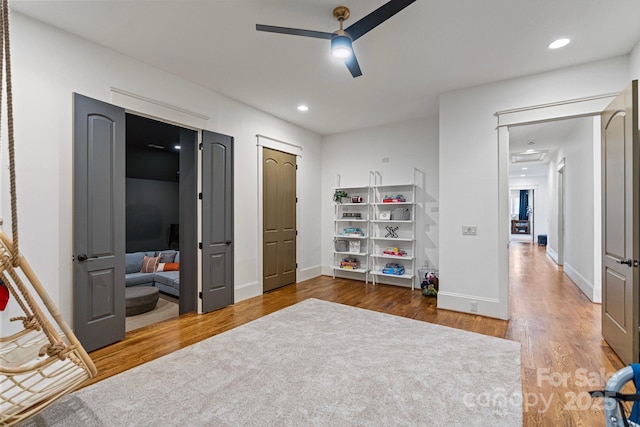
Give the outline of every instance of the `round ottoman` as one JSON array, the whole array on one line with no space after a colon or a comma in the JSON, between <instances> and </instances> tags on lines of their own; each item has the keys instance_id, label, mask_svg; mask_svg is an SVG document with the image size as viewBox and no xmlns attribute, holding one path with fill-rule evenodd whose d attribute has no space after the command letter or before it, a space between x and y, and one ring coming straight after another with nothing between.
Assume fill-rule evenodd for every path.
<instances>
[{"instance_id":1,"label":"round ottoman","mask_svg":"<svg viewBox=\"0 0 640 427\"><path fill-rule=\"evenodd\" d=\"M139 286L135 287L129 287L125 288L126 310L126 316L131 316L147 312L152 310L155 308L159 298L159 289L151 286Z\"/></svg>"}]
</instances>

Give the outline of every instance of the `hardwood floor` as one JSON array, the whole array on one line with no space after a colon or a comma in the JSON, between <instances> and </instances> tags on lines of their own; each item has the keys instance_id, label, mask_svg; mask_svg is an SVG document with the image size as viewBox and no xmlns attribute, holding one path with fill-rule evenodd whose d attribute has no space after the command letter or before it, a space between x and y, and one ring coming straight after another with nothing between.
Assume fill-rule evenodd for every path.
<instances>
[{"instance_id":1,"label":"hardwood floor","mask_svg":"<svg viewBox=\"0 0 640 427\"><path fill-rule=\"evenodd\" d=\"M422 296L420 292L400 287L376 285L324 276L282 288L205 315L190 314L130 332L123 341L90 353L99 371L95 382L167 354L308 298L316 298L406 317L516 341L522 344L522 370L524 426L593 426L604 425L601 401L592 401L585 392L604 387L603 376L610 375L624 366L600 336L600 305L591 303L546 254L544 247L529 243L511 243L510 277L511 320L507 322L480 316L436 309L436 299Z\"/></svg>"}]
</instances>

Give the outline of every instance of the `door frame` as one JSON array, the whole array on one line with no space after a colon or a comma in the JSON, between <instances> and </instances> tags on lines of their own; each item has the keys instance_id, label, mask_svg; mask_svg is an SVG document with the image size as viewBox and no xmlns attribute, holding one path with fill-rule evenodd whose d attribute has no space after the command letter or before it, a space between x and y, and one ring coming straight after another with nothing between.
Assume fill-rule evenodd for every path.
<instances>
[{"instance_id":1,"label":"door frame","mask_svg":"<svg viewBox=\"0 0 640 427\"><path fill-rule=\"evenodd\" d=\"M536 191L538 191L538 185L534 184L519 184L517 185L510 185L509 191L518 190L527 190L531 192L531 201L530 205L532 206L533 214L531 220L532 225L530 228L532 238L531 242L535 242L534 233L535 235L535 223L536 225L535 216L536 212L535 203ZM510 230L510 224L508 224Z\"/></svg>"},{"instance_id":2,"label":"door frame","mask_svg":"<svg viewBox=\"0 0 640 427\"><path fill-rule=\"evenodd\" d=\"M562 158L558 164L556 169L557 185L557 201L558 205L557 214L557 257L556 261L557 265L564 266L565 229L566 184L565 165L565 158ZM595 210L595 203L594 205L594 212Z\"/></svg>"},{"instance_id":3,"label":"door frame","mask_svg":"<svg viewBox=\"0 0 640 427\"><path fill-rule=\"evenodd\" d=\"M236 299L242 299L243 294L250 296L263 295L263 246L264 242L263 231L263 148L268 148L296 156L296 163L298 167L296 171L296 200L300 200L299 170L302 163L302 157L303 149L301 146L266 136L258 134L256 135L257 163L258 209L258 221L257 225L258 229L257 260L258 270L257 272L258 280L255 286L248 285L254 290L253 292L247 287L236 289ZM299 237L297 234L296 239L296 282L300 281L299 256ZM300 230L300 203L296 203L296 229Z\"/></svg>"},{"instance_id":4,"label":"door frame","mask_svg":"<svg viewBox=\"0 0 640 427\"><path fill-rule=\"evenodd\" d=\"M125 114L132 114L195 131L197 135L196 145L202 144L202 130L207 128L207 123L211 119L207 116L168 103L114 87L110 87L111 100L106 102L125 109ZM197 249L196 281L194 290L195 298L194 306L197 312L201 313L200 300L197 295L202 291L202 278L201 274L202 260L202 251ZM200 171L202 170L201 153L196 147L197 163L196 167L197 187L198 192L202 191ZM196 241L202 235L201 222L201 200L197 200L196 212L197 216Z\"/></svg>"},{"instance_id":5,"label":"door frame","mask_svg":"<svg viewBox=\"0 0 640 427\"><path fill-rule=\"evenodd\" d=\"M599 116L609 103L617 96L619 92L546 104L529 106L509 110L499 111L494 114L497 119L498 153L498 226L497 253L499 288L500 318L509 320L509 226L509 184L508 180L509 162L509 126L532 124L549 121L581 117ZM594 302L601 302L601 294L594 295ZM594 222L601 222L601 217Z\"/></svg>"}]
</instances>

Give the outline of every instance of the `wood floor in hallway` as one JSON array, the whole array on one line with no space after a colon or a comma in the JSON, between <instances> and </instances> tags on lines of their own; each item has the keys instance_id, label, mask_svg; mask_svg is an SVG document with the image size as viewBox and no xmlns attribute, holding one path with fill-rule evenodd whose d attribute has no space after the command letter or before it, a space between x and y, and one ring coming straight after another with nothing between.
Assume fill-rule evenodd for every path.
<instances>
[{"instance_id":1,"label":"wood floor in hallway","mask_svg":"<svg viewBox=\"0 0 640 427\"><path fill-rule=\"evenodd\" d=\"M522 344L522 374L525 426L604 426L602 402L591 400L585 392L604 387L604 378L622 367L622 363L603 340L600 333L600 305L591 303L546 254L544 247L529 243L512 243L510 274L511 321L507 321L437 309L435 299L422 296L420 292L401 287L365 284L361 282L323 276L282 288L205 315L189 314L127 333L125 340L90 353L100 373L92 382L98 381L306 299L316 298L406 317L516 341Z\"/></svg>"}]
</instances>

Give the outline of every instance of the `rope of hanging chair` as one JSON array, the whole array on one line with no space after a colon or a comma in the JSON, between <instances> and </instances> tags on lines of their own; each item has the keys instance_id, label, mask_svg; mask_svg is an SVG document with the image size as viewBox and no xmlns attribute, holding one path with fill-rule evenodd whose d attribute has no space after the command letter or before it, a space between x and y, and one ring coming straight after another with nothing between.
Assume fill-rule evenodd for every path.
<instances>
[{"instance_id":1,"label":"rope of hanging chair","mask_svg":"<svg viewBox=\"0 0 640 427\"><path fill-rule=\"evenodd\" d=\"M12 251L12 260L13 266L19 266L18 226L17 201L15 166L14 132L13 113L13 99L11 69L10 41L9 34L9 11L8 0L2 0L2 18L0 23L2 27L2 45L0 49L0 63L5 65L5 73L4 80L6 84L7 114L8 147L9 159L10 190L11 202L11 211L12 233L13 246ZM0 109L3 97L2 90L2 68L0 64Z\"/></svg>"},{"instance_id":2,"label":"rope of hanging chair","mask_svg":"<svg viewBox=\"0 0 640 427\"><path fill-rule=\"evenodd\" d=\"M31 324L29 317L33 317L40 326L45 325L45 320L38 313L40 312L36 308L36 303L30 298L25 298L25 301L30 311L24 310L27 319L22 319L25 328ZM5 270L9 275L21 294L23 295L27 295L28 291L21 279L14 269L8 268L10 263L8 259L2 256L2 263L5 264ZM47 338L51 345L56 345L57 340L53 333L47 327L41 327L42 331Z\"/></svg>"}]
</instances>

